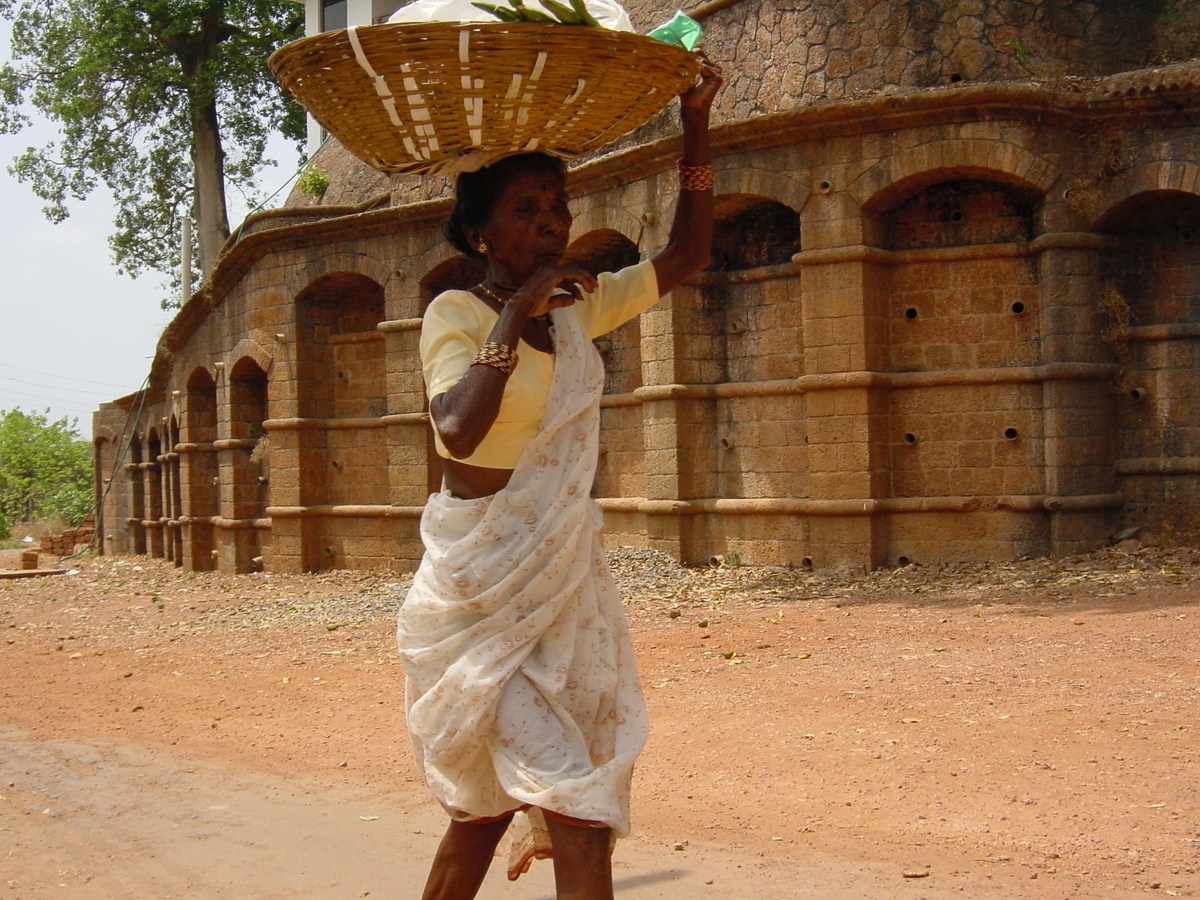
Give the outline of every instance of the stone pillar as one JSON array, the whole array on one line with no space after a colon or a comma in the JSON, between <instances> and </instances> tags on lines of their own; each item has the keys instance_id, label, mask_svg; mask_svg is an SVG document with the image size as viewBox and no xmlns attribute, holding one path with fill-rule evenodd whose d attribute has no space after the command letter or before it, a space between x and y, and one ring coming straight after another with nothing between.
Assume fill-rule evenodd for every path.
<instances>
[{"instance_id":1,"label":"stone pillar","mask_svg":"<svg viewBox=\"0 0 1200 900\"><path fill-rule=\"evenodd\" d=\"M419 530L419 510L423 508L430 493L440 489L441 467L434 448L428 417L423 377L419 367L420 318L407 318L382 322L379 327L386 337L386 386L388 414L385 418L390 503L396 513L393 531L397 536L393 550L393 565L400 571L414 571L423 553ZM407 304L414 311L418 303Z\"/></svg>"},{"instance_id":2,"label":"stone pillar","mask_svg":"<svg viewBox=\"0 0 1200 900\"><path fill-rule=\"evenodd\" d=\"M156 558L164 558L165 538L162 511L162 481L161 464L156 460L144 463L144 494L147 499L146 523L148 550L149 555Z\"/></svg>"},{"instance_id":3,"label":"stone pillar","mask_svg":"<svg viewBox=\"0 0 1200 900\"><path fill-rule=\"evenodd\" d=\"M295 514L302 505L300 451L303 430L286 420L269 420L263 424L268 431L271 450L270 485L272 505L267 511L271 518L272 529L271 550L271 570L279 572L299 572L314 571L311 548L306 548L306 529L311 530L312 524L303 517Z\"/></svg>"},{"instance_id":4,"label":"stone pillar","mask_svg":"<svg viewBox=\"0 0 1200 900\"><path fill-rule=\"evenodd\" d=\"M1050 554L1069 555L1100 547L1114 530L1116 509L1114 465L1117 451L1116 397L1111 376L1116 372L1111 351L1101 337L1105 327L1099 303L1101 286L1097 256L1110 240L1097 234L1046 234L1035 240L1039 285L1039 320L1044 364L1071 368L1068 377L1047 380L1043 387L1046 503L1050 510Z\"/></svg>"},{"instance_id":5,"label":"stone pillar","mask_svg":"<svg viewBox=\"0 0 1200 900\"><path fill-rule=\"evenodd\" d=\"M217 524L218 567L223 572L242 573L254 571L256 567L254 560L260 555L260 546L254 522L262 513L261 496L266 487L259 483L259 466L252 456L257 441L253 439L226 439L214 443L220 462L220 501L221 515Z\"/></svg>"},{"instance_id":6,"label":"stone pillar","mask_svg":"<svg viewBox=\"0 0 1200 900\"><path fill-rule=\"evenodd\" d=\"M181 492L180 517L183 542L182 559L184 566L190 571L206 571L216 567L213 538L213 519L218 513L218 461L211 443L182 443L177 446Z\"/></svg>"},{"instance_id":7,"label":"stone pillar","mask_svg":"<svg viewBox=\"0 0 1200 900\"><path fill-rule=\"evenodd\" d=\"M887 264L873 248L861 246L802 252L795 259L804 265L800 274L805 336L804 380L814 388L806 393L807 432L809 441L810 497L817 505L811 524L812 561L817 568L845 564L871 569L886 563L886 522L871 511L873 499L887 495L887 399L870 374L887 369L886 320Z\"/></svg>"},{"instance_id":8,"label":"stone pillar","mask_svg":"<svg viewBox=\"0 0 1200 900\"><path fill-rule=\"evenodd\" d=\"M647 500L649 504L646 524L650 546L673 555L676 551L684 564L698 564L709 559L704 517L688 510L686 501L714 496L716 488L715 400L706 388L718 380L708 368L719 356L720 327L703 303L701 285L687 284L676 287L670 298L640 316L643 387L635 392L642 400Z\"/></svg>"}]
</instances>

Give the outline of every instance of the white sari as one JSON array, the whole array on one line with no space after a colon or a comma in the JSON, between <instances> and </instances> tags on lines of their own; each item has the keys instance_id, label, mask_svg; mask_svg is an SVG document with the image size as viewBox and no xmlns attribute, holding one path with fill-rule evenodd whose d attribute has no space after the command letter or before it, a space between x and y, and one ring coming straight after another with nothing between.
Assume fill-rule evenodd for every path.
<instances>
[{"instance_id":1,"label":"white sari","mask_svg":"<svg viewBox=\"0 0 1200 900\"><path fill-rule=\"evenodd\" d=\"M431 496L420 524L426 552L399 615L398 642L407 677L408 725L417 761L426 783L453 819L464 820L492 817L530 806L528 819L518 814L516 855L525 854L508 873L512 879L529 864L531 854L546 855L541 809L610 826L617 837L628 834L631 770L648 734L648 721L623 608L601 545L602 513L589 495L596 467L603 365L573 311L555 309L555 369L541 430L520 459L507 488L490 497L463 501L445 491ZM539 843L533 847L519 831L532 827Z\"/></svg>"}]
</instances>

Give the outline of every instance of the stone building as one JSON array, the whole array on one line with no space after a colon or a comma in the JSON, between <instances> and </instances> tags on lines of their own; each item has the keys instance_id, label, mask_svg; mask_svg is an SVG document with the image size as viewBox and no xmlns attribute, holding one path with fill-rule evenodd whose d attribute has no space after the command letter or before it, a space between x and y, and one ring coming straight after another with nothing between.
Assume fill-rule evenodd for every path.
<instances>
[{"instance_id":1,"label":"stone building","mask_svg":"<svg viewBox=\"0 0 1200 900\"><path fill-rule=\"evenodd\" d=\"M1200 9L1184 0L1144 4L1096 0L718 0L700 7L709 52L729 75L714 127L719 222L714 265L638 319L597 342L608 369L596 490L611 544L657 547L693 565L736 553L745 564L858 567L1070 553L1093 548L1134 527L1162 542L1195 543L1200 537L1200 396L1195 379L1200 318ZM283 207L252 216L229 243L210 278L162 334L146 391L104 405L93 417L98 492L112 475L100 523L103 551L163 556L191 569L291 571L383 566L410 570L419 558L418 515L438 479L416 349L423 306L443 288L475 284L480 272L439 236L449 205L443 180L381 176L328 143L316 159L333 181L320 201L295 193ZM675 189L676 128L670 110L604 154L573 165L574 257L603 271L663 245ZM630 7L640 31L667 19L675 6L652 0Z\"/></svg>"}]
</instances>

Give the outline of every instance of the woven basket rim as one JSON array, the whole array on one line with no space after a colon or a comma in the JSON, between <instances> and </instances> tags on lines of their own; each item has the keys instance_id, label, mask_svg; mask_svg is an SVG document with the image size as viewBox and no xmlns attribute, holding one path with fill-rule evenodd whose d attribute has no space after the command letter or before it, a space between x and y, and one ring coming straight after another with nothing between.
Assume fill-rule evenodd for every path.
<instances>
[{"instance_id":1,"label":"woven basket rim","mask_svg":"<svg viewBox=\"0 0 1200 900\"><path fill-rule=\"evenodd\" d=\"M582 26L472 21L365 25L306 36L275 50L268 62L277 79L329 132L369 165L387 172L431 172L475 168L499 156L536 149L568 159L601 148L649 120L692 82L699 67L694 53L641 34Z\"/></svg>"}]
</instances>

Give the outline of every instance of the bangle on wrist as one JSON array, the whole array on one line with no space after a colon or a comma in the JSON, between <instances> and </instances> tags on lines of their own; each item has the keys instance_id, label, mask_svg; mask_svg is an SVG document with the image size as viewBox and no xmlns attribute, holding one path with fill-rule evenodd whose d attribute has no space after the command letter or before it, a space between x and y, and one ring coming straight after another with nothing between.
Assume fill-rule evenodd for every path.
<instances>
[{"instance_id":1,"label":"bangle on wrist","mask_svg":"<svg viewBox=\"0 0 1200 900\"><path fill-rule=\"evenodd\" d=\"M514 371L518 361L518 355L514 349L506 345L495 342L487 342L482 346L473 360L471 365L483 365L497 369L502 372L505 376L509 376Z\"/></svg>"},{"instance_id":2,"label":"bangle on wrist","mask_svg":"<svg viewBox=\"0 0 1200 900\"><path fill-rule=\"evenodd\" d=\"M714 168L711 163L698 166L687 166L681 158L678 163L680 186L681 190L694 191L701 191L712 190L715 183Z\"/></svg>"}]
</instances>

